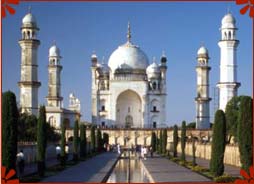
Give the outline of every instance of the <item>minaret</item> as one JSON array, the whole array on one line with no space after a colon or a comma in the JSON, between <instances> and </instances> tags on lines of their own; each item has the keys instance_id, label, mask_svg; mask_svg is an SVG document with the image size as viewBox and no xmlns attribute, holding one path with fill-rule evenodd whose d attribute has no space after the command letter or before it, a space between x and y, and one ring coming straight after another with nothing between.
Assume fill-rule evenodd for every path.
<instances>
[{"instance_id":1,"label":"minaret","mask_svg":"<svg viewBox=\"0 0 254 184\"><path fill-rule=\"evenodd\" d=\"M37 38L37 31L38 33L39 29L37 26L36 20L34 16L32 15L30 11L29 12L24 18L23 17L21 30L22 38L19 42L19 44L21 48L21 78L19 82L18 83L20 90L20 107L21 113L25 112L31 114L37 115L38 113L38 88L39 88L41 84L38 80L38 74L37 70L38 66L37 57L38 46L40 45L40 41Z\"/></svg>"},{"instance_id":2,"label":"minaret","mask_svg":"<svg viewBox=\"0 0 254 184\"><path fill-rule=\"evenodd\" d=\"M166 86L166 80L167 64L167 58L164 52L164 50L161 57L160 71L161 69L161 89L162 93L166 94L167 89Z\"/></svg>"},{"instance_id":3,"label":"minaret","mask_svg":"<svg viewBox=\"0 0 254 184\"><path fill-rule=\"evenodd\" d=\"M58 49L55 43L54 44L49 50L49 56L48 75L48 96L46 97L47 101L47 105L51 107L59 107L59 109L62 105L62 101L63 99L61 96L61 73L62 67L60 63L61 55L60 57L60 52L59 47Z\"/></svg>"},{"instance_id":4,"label":"minaret","mask_svg":"<svg viewBox=\"0 0 254 184\"><path fill-rule=\"evenodd\" d=\"M97 102L98 104L97 97L98 88L97 75L97 69L98 61L97 57L95 53L93 53L91 57L91 68L92 82L91 80L92 84L91 88L92 102L92 123L97 124L97 115L98 117L97 110Z\"/></svg>"},{"instance_id":5,"label":"minaret","mask_svg":"<svg viewBox=\"0 0 254 184\"><path fill-rule=\"evenodd\" d=\"M237 64L236 66L237 60L236 53L239 42L236 38L236 31L237 29L235 25L236 22L234 18L230 12L223 17L222 22L221 29L220 27L221 33L221 39L218 44L220 48L221 53L220 60L220 80L217 86L219 89L219 109L224 110L224 112L227 104L227 103L232 97L237 96L237 90L240 85L241 84L237 82Z\"/></svg>"},{"instance_id":6,"label":"minaret","mask_svg":"<svg viewBox=\"0 0 254 184\"><path fill-rule=\"evenodd\" d=\"M209 72L211 68L208 64L209 57L208 50L203 46L198 50L198 54L197 58L198 64L196 68L197 76L197 97L195 98L196 104L196 129L209 129L210 127L210 114L209 105L211 98L209 98Z\"/></svg>"}]
</instances>

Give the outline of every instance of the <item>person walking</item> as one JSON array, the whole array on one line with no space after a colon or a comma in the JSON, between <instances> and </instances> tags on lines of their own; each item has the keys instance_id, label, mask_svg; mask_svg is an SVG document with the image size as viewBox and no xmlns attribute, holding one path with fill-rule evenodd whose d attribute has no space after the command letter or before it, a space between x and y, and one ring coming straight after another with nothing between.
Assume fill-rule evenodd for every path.
<instances>
[{"instance_id":1,"label":"person walking","mask_svg":"<svg viewBox=\"0 0 254 184\"><path fill-rule=\"evenodd\" d=\"M67 143L65 146L65 147L66 161L68 160L69 152L69 147Z\"/></svg>"},{"instance_id":2,"label":"person walking","mask_svg":"<svg viewBox=\"0 0 254 184\"><path fill-rule=\"evenodd\" d=\"M25 163L23 150L19 150L21 151L17 154L17 162L19 174L18 173L20 179L21 176L22 178L22 176L24 172Z\"/></svg>"},{"instance_id":3,"label":"person walking","mask_svg":"<svg viewBox=\"0 0 254 184\"><path fill-rule=\"evenodd\" d=\"M60 161L61 148L59 144L57 144L56 149L57 160Z\"/></svg>"},{"instance_id":4,"label":"person walking","mask_svg":"<svg viewBox=\"0 0 254 184\"><path fill-rule=\"evenodd\" d=\"M147 148L146 145L143 149L145 150L143 150L144 160L146 160L147 154L148 150L147 152Z\"/></svg>"}]
</instances>

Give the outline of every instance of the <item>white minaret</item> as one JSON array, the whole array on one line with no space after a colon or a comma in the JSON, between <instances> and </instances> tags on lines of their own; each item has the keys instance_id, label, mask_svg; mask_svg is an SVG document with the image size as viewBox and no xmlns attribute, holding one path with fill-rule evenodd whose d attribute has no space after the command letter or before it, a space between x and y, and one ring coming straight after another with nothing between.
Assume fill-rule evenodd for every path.
<instances>
[{"instance_id":1,"label":"white minaret","mask_svg":"<svg viewBox=\"0 0 254 184\"><path fill-rule=\"evenodd\" d=\"M48 96L46 97L47 101L47 105L53 107L59 107L59 109L62 105L62 101L63 99L61 96L61 73L62 67L60 64L60 59L61 59L59 47L58 49L55 43L49 50L49 56L48 75Z\"/></svg>"},{"instance_id":2,"label":"white minaret","mask_svg":"<svg viewBox=\"0 0 254 184\"><path fill-rule=\"evenodd\" d=\"M227 103L232 97L237 96L237 90L240 85L241 84L237 82L237 51L237 47L239 43L239 42L236 38L236 31L237 29L235 25L236 22L234 17L233 17L231 13L229 13L224 16L222 20L221 31L221 39L218 44L220 48L221 52L220 61L220 80L217 86L219 89L219 109L224 110L224 112L227 104Z\"/></svg>"},{"instance_id":3,"label":"white minaret","mask_svg":"<svg viewBox=\"0 0 254 184\"><path fill-rule=\"evenodd\" d=\"M195 98L196 104L196 129L206 129L210 128L210 114L209 105L211 98L209 98L209 72L211 68L208 64L209 57L208 50L204 47L202 46L198 51L197 55L198 54L197 58L198 64L196 68L197 76L197 97Z\"/></svg>"},{"instance_id":4,"label":"white minaret","mask_svg":"<svg viewBox=\"0 0 254 184\"><path fill-rule=\"evenodd\" d=\"M97 99L98 93L98 86L97 75L98 61L97 57L95 53L93 53L91 57L91 66L92 84L91 95L92 93L92 123L98 124L97 123L97 121L98 117L97 119L98 114L97 112L98 108L97 110L98 103Z\"/></svg>"},{"instance_id":5,"label":"white minaret","mask_svg":"<svg viewBox=\"0 0 254 184\"><path fill-rule=\"evenodd\" d=\"M18 83L20 90L20 107L21 113L25 112L31 114L38 115L38 88L39 88L41 84L38 80L38 74L37 70L38 66L37 57L38 46L40 45L40 41L37 38L37 31L38 33L39 29L37 26L36 20L34 16L30 12L23 18L22 23L21 31L22 35L22 39L18 41L21 48L21 78L19 82Z\"/></svg>"}]
</instances>

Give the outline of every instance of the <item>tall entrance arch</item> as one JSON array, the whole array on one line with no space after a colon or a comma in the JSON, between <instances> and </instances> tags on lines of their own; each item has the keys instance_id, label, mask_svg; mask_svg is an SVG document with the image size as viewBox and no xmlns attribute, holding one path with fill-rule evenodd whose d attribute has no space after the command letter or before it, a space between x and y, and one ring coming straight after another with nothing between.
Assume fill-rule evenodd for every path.
<instances>
[{"instance_id":1,"label":"tall entrance arch","mask_svg":"<svg viewBox=\"0 0 254 184\"><path fill-rule=\"evenodd\" d=\"M131 90L126 90L119 95L116 102L116 125L119 127L131 128L132 127L141 127L142 119L142 112L141 107L142 109L142 104L140 96L135 92Z\"/></svg>"}]
</instances>

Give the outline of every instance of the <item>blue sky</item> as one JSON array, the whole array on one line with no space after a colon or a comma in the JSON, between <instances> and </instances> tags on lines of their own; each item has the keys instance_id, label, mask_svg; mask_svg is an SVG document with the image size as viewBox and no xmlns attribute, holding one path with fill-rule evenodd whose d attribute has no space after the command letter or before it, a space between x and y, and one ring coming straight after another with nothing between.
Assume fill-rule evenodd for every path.
<instances>
[{"instance_id":1,"label":"blue sky","mask_svg":"<svg viewBox=\"0 0 254 184\"><path fill-rule=\"evenodd\" d=\"M47 69L48 61L48 50L55 39L61 51L63 68L62 75L62 95L64 99L64 107L68 107L68 96L72 91L81 101L82 119L90 121L91 94L90 57L94 50L101 61L104 55L106 62L113 51L120 45L126 42L127 22L131 22L132 42L140 47L147 55L151 63L153 57L156 57L158 63L163 49L168 57L167 86L167 120L169 127L173 124L180 124L182 120L190 122L195 120L196 74L195 68L196 64L196 53L202 42L208 48L210 56L210 65L212 69L210 73L210 94L213 99L213 90L219 79L219 63L220 51L217 44L220 38L220 30L221 20L226 13L229 6L236 19L238 28L237 37L240 41L237 54L238 64L238 81L242 84L239 90L239 95L252 95L252 20L246 15L240 15L239 11L241 7L232 2L148 2L78 2L30 3L23 2L16 8L16 15L8 15L2 21L2 91L10 90L15 92L19 101L19 90L17 83L20 79L20 48L17 41L21 38L20 29L22 19L28 11L28 7L32 6L32 13L36 18L40 31L38 37L41 42L38 53L39 72L38 77L42 84L39 90L39 104L46 104L48 73ZM213 118L214 100L212 100L210 106L210 113Z\"/></svg>"}]
</instances>

